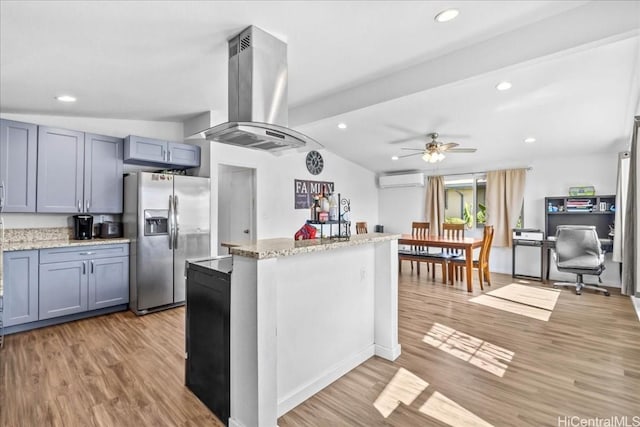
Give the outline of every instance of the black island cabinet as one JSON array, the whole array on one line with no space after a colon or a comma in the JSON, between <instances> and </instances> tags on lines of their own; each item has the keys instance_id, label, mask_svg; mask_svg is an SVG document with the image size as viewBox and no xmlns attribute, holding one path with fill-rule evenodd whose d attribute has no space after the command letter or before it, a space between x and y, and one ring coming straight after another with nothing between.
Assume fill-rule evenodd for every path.
<instances>
[{"instance_id":1,"label":"black island cabinet","mask_svg":"<svg viewBox=\"0 0 640 427\"><path fill-rule=\"evenodd\" d=\"M231 255L199 261L187 261L186 297L186 342L185 385L227 426L230 414L230 288L232 265Z\"/></svg>"}]
</instances>

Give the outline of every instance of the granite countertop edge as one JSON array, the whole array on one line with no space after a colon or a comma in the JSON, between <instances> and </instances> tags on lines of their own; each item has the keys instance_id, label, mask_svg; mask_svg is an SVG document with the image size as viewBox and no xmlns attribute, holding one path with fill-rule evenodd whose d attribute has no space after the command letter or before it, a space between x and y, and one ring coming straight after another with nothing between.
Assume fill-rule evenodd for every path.
<instances>
[{"instance_id":1,"label":"granite countertop edge","mask_svg":"<svg viewBox=\"0 0 640 427\"><path fill-rule=\"evenodd\" d=\"M348 240L340 239L318 239L299 241L284 238L260 240L255 244L232 247L229 248L229 254L262 260L263 259L277 258L301 254L330 250L340 248L400 239L401 234L381 233L370 233L352 236Z\"/></svg>"},{"instance_id":2,"label":"granite countertop edge","mask_svg":"<svg viewBox=\"0 0 640 427\"><path fill-rule=\"evenodd\" d=\"M105 245L130 243L130 239L126 238L113 238L107 239L95 238L97 239L83 240L69 240L65 239L57 240L29 241L31 242L5 242L2 246L2 251L7 252L11 251L30 250L65 247Z\"/></svg>"}]
</instances>

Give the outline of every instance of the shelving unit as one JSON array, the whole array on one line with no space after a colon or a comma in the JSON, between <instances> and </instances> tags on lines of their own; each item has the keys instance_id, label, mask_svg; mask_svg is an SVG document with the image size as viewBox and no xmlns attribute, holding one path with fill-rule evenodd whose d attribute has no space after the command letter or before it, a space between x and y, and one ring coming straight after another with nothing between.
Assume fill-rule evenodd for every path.
<instances>
[{"instance_id":1,"label":"shelving unit","mask_svg":"<svg viewBox=\"0 0 640 427\"><path fill-rule=\"evenodd\" d=\"M569 196L545 197L545 228L546 236L555 236L557 226L562 225L595 225L598 236L602 239L608 239L610 231L609 226L613 226L615 217L615 195L595 195L591 196Z\"/></svg>"},{"instance_id":2,"label":"shelving unit","mask_svg":"<svg viewBox=\"0 0 640 427\"><path fill-rule=\"evenodd\" d=\"M327 238L345 239L349 239L351 232L351 222L344 219L344 215L350 212L350 199L342 198L340 193L338 193L338 220L329 221L329 220L322 222L321 221L307 220L307 224L319 226L320 235L318 237L322 238L329 237ZM325 236L324 230L327 225L329 228L329 234ZM337 226L337 234L334 234L333 230L333 226Z\"/></svg>"}]
</instances>

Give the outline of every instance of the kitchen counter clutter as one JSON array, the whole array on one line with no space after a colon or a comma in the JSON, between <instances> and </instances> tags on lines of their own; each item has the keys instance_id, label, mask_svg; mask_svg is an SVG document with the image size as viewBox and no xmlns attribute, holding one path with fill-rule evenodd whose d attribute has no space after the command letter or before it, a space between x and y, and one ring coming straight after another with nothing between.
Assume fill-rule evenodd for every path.
<instances>
[{"instance_id":1,"label":"kitchen counter clutter","mask_svg":"<svg viewBox=\"0 0 640 427\"><path fill-rule=\"evenodd\" d=\"M399 234L379 233L370 233L366 234L353 235L349 238L338 238L332 239L328 238L303 240L295 240L287 238L279 238L259 240L255 243L247 244L240 244L236 246L232 243L223 243L223 246L229 246L229 254L259 259L277 258L299 254L315 252L379 242L397 239L401 236Z\"/></svg>"},{"instance_id":2,"label":"kitchen counter clutter","mask_svg":"<svg viewBox=\"0 0 640 427\"><path fill-rule=\"evenodd\" d=\"M228 426L275 426L279 417L374 355L392 361L400 355L401 348L398 339L398 268L397 249L398 235L378 233L351 236L348 240L332 239L297 241L290 239L266 239L247 245L226 244L232 255L232 266L229 285L220 289L229 289L228 320L210 328L210 333L190 337L190 345L217 345L222 336L216 332L229 325L228 358L224 358L223 348L219 347L221 360L227 360L229 390L219 390L230 394L229 411L221 410L219 416L229 415ZM201 298L197 303L223 308L217 300ZM224 375L211 379L197 378L205 384L215 384L223 379ZM197 279L190 282L188 275L187 294L191 286L199 286ZM197 268L214 268L199 262ZM199 272L189 270L195 279Z\"/></svg>"}]
</instances>

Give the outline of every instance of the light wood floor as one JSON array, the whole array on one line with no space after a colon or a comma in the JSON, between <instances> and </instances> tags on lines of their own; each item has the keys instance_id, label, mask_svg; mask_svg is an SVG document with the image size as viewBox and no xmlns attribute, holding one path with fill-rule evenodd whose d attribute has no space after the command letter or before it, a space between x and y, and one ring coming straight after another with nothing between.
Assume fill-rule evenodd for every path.
<instances>
[{"instance_id":1,"label":"light wood floor","mask_svg":"<svg viewBox=\"0 0 640 427\"><path fill-rule=\"evenodd\" d=\"M462 283L452 288L431 280L425 273L419 278L406 267L400 277L399 320L402 354L394 363L374 357L279 419L279 426L489 426L558 426L558 416L576 416L585 418L640 415L640 326L630 300L615 290L609 298L586 291L579 297L569 290L563 290L548 323L470 302ZM221 425L183 385L184 309L176 309L141 317L125 312L9 336L0 355L0 426L216 426ZM488 291L513 282L510 276L493 274L494 286L484 288ZM446 339L445 345L433 344Z\"/></svg>"}]
</instances>

